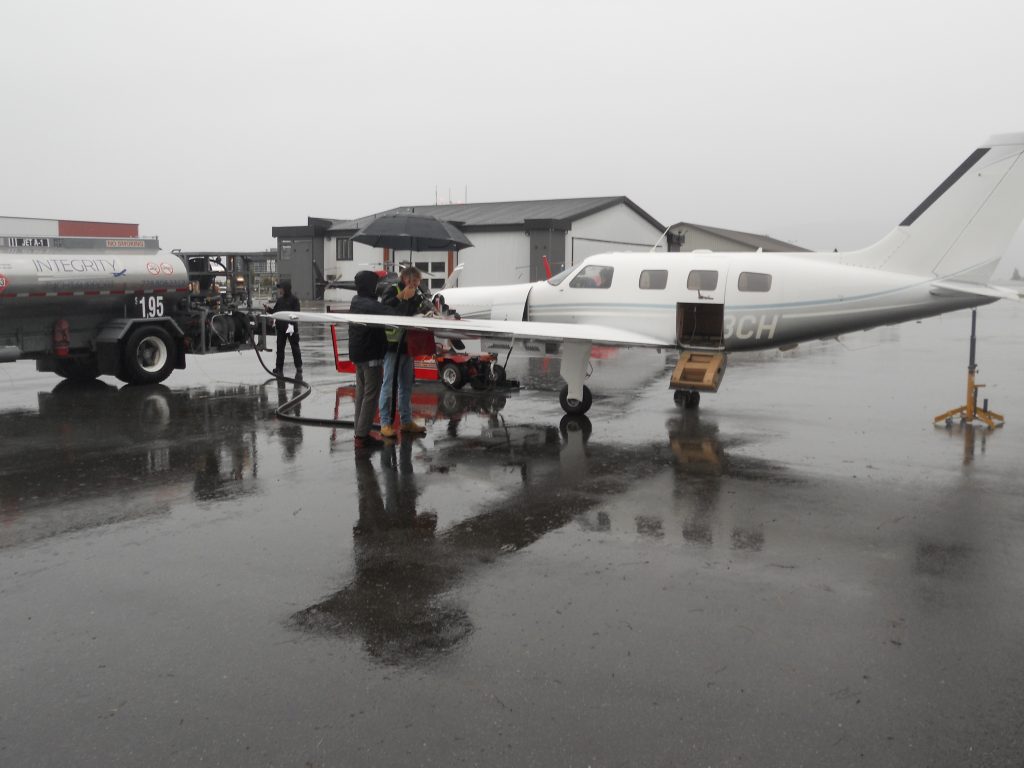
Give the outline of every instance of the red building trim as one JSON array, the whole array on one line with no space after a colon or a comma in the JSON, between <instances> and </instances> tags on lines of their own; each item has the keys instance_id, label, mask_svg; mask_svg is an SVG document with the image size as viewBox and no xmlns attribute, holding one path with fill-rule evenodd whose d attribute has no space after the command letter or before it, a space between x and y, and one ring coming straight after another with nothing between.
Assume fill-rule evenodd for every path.
<instances>
[{"instance_id":1,"label":"red building trim","mask_svg":"<svg viewBox=\"0 0 1024 768\"><path fill-rule=\"evenodd\" d=\"M65 220L58 220L58 235L64 237L101 237L124 238L137 238L139 234L139 224Z\"/></svg>"}]
</instances>

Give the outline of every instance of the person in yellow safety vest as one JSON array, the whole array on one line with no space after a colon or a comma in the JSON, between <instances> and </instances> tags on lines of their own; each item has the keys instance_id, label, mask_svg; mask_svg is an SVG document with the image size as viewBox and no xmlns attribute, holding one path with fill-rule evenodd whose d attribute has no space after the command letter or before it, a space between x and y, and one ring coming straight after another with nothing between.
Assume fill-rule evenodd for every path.
<instances>
[{"instance_id":1,"label":"person in yellow safety vest","mask_svg":"<svg viewBox=\"0 0 1024 768\"><path fill-rule=\"evenodd\" d=\"M415 376L413 361L407 352L404 329L388 328L386 334L388 342L388 351L384 358L382 386L378 406L380 418L380 435L385 438L394 438L398 431L413 435L421 435L426 432L425 428L413 420L411 404L412 390ZM400 273L400 284L387 288L381 299L382 303L398 310L397 314L409 316L432 310L432 304L418 291L422 277L420 271L414 267L408 265ZM394 384L397 377L398 408L400 421L398 429L393 425L395 405L393 398Z\"/></svg>"}]
</instances>

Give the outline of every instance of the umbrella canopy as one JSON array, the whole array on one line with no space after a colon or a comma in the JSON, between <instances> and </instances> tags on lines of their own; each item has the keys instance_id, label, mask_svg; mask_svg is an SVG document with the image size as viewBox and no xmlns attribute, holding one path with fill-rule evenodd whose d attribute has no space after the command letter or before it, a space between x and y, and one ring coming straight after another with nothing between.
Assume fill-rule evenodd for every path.
<instances>
[{"instance_id":1,"label":"umbrella canopy","mask_svg":"<svg viewBox=\"0 0 1024 768\"><path fill-rule=\"evenodd\" d=\"M431 216L419 214L388 214L373 220L353 235L352 240L375 247L414 251L457 251L473 245L466 236L454 225Z\"/></svg>"}]
</instances>

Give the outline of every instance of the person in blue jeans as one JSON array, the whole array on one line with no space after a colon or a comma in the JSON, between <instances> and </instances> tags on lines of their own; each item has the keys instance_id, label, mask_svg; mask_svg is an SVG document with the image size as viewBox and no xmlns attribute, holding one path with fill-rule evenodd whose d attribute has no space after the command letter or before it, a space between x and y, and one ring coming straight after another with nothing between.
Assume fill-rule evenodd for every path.
<instances>
[{"instance_id":1,"label":"person in blue jeans","mask_svg":"<svg viewBox=\"0 0 1024 768\"><path fill-rule=\"evenodd\" d=\"M425 428L413 420L411 402L414 379L414 366L406 345L404 329L387 328L388 351L384 358L382 387L378 407L380 418L380 435L385 438L392 438L400 431L407 434L420 435L426 432ZM416 267L408 266L401 271L399 284L387 288L382 298L382 303L397 310L396 314L410 316L432 309L429 300L419 292L421 273ZM400 423L397 430L394 425L394 409L393 392L396 379Z\"/></svg>"}]
</instances>

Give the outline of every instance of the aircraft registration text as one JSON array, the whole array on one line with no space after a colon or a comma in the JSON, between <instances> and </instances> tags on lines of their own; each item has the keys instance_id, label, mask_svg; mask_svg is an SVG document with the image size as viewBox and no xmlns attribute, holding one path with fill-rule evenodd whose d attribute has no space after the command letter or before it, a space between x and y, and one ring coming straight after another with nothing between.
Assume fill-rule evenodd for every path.
<instances>
[{"instance_id":1,"label":"aircraft registration text","mask_svg":"<svg viewBox=\"0 0 1024 768\"><path fill-rule=\"evenodd\" d=\"M770 340L774 338L779 320L779 315L747 315L725 314L723 322L723 334L726 339L734 338L740 340Z\"/></svg>"}]
</instances>

